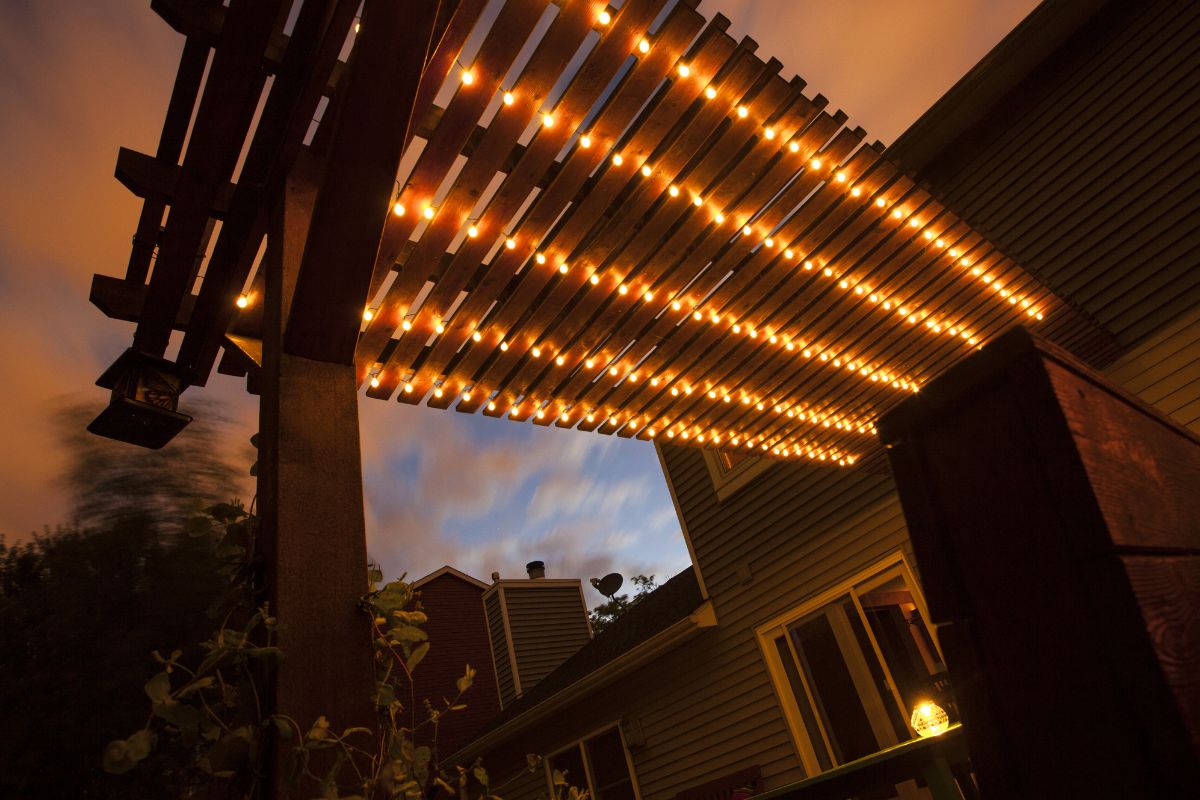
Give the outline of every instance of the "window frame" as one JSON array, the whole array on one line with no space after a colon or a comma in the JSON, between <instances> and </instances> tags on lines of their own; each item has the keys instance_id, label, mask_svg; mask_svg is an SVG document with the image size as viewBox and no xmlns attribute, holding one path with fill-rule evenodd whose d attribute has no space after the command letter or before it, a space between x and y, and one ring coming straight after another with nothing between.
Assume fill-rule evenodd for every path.
<instances>
[{"instance_id":1,"label":"window frame","mask_svg":"<svg viewBox=\"0 0 1200 800\"><path fill-rule=\"evenodd\" d=\"M820 714L816 713L816 723L825 751L830 754L831 767L821 766L781 658L775 648L775 641L781 633L796 664L800 664L791 635L787 635L788 626L833 604L848 595L861 618L866 618L858 595L899 575L908 587L941 662L945 663L937 632L929 623L928 611L921 588L903 553L897 550L783 613L756 627L755 633L779 707L787 725L797 755L807 775L813 776L839 765ZM870 625L864 625L875 657L879 662L889 689L910 728L899 689ZM800 668L800 682L810 708L817 709L808 680ZM866 709L868 700L860 696ZM858 592L852 591L856 586L861 587Z\"/></svg>"},{"instance_id":2,"label":"window frame","mask_svg":"<svg viewBox=\"0 0 1200 800\"><path fill-rule=\"evenodd\" d=\"M722 462L720 452L706 448L701 451L719 501L724 501L775 465L771 459L748 455L739 464L727 469Z\"/></svg>"},{"instance_id":3,"label":"window frame","mask_svg":"<svg viewBox=\"0 0 1200 800\"><path fill-rule=\"evenodd\" d=\"M546 784L549 790L547 797L552 800L556 797L551 762L556 758L574 748L579 748L580 758L583 765L590 800L597 800L589 753L583 743L607 733L612 730L616 730L621 744L635 799L642 800L639 783L634 765L633 755L626 740L621 719L599 727L566 744L549 754L543 759Z\"/></svg>"}]
</instances>

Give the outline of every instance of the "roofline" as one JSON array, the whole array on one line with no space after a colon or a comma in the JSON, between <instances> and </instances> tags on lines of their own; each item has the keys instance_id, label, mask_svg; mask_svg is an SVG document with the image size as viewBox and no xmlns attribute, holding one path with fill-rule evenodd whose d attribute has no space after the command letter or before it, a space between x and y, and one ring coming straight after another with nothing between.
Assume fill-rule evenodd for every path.
<instances>
[{"instance_id":1,"label":"roofline","mask_svg":"<svg viewBox=\"0 0 1200 800\"><path fill-rule=\"evenodd\" d=\"M411 583L411 588L415 590L437 578L448 574L458 578L479 588L485 590L489 588L488 584L461 571L448 565L446 565L416 580Z\"/></svg>"},{"instance_id":2,"label":"roofline","mask_svg":"<svg viewBox=\"0 0 1200 800\"><path fill-rule=\"evenodd\" d=\"M702 631L718 624L712 600L705 600L688 615L560 690L545 698L529 709L479 737L449 758L444 763L468 763L489 749L556 712L565 704L583 697L609 684L649 661L689 640Z\"/></svg>"},{"instance_id":3,"label":"roofline","mask_svg":"<svg viewBox=\"0 0 1200 800\"><path fill-rule=\"evenodd\" d=\"M1072 0L1068 2L1048 2L1044 0L901 135L886 151L887 156L897 161L909 172L923 173L961 141L968 137L1036 71L1069 40L1107 7L1119 7L1119 0Z\"/></svg>"},{"instance_id":4,"label":"roofline","mask_svg":"<svg viewBox=\"0 0 1200 800\"><path fill-rule=\"evenodd\" d=\"M487 595L502 587L518 587L541 586L555 588L578 587L582 593L582 579L576 578L563 578L559 579L539 578L534 579L528 578L516 578L512 579L501 579L485 586Z\"/></svg>"}]
</instances>

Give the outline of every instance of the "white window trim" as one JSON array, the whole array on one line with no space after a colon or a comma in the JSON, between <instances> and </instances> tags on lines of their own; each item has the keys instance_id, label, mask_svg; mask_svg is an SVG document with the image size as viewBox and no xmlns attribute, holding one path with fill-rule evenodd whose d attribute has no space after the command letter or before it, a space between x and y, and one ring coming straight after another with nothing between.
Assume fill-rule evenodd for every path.
<instances>
[{"instance_id":1,"label":"white window trim","mask_svg":"<svg viewBox=\"0 0 1200 800\"><path fill-rule=\"evenodd\" d=\"M723 466L718 450L705 449L701 451L719 501L724 501L776 464L771 459L749 456L727 471Z\"/></svg>"},{"instance_id":2,"label":"white window trim","mask_svg":"<svg viewBox=\"0 0 1200 800\"><path fill-rule=\"evenodd\" d=\"M555 800L556 796L551 767L551 760L573 748L579 748L584 768L588 791L590 800L597 800L594 790L595 783L592 777L590 761L586 749L582 746L584 742L614 729L618 733L632 785L635 800L642 800L637 776L632 755L619 719L618 720L597 728L554 751L543 759L546 783L549 788L548 800ZM577 785L568 780L568 785Z\"/></svg>"},{"instance_id":3,"label":"white window trim","mask_svg":"<svg viewBox=\"0 0 1200 800\"><path fill-rule=\"evenodd\" d=\"M921 587L902 552L896 551L790 610L756 627L755 632L773 687L777 703L788 727L795 750L807 775L814 776L823 772L799 710L782 663L773 645L775 635L789 624L828 605L840 597L847 595L854 586L864 583L897 569L912 591L914 601L943 663L944 659L936 631L931 624ZM886 679L895 692L895 684L887 664L882 663ZM868 631L869 638L874 642L874 635Z\"/></svg>"}]
</instances>

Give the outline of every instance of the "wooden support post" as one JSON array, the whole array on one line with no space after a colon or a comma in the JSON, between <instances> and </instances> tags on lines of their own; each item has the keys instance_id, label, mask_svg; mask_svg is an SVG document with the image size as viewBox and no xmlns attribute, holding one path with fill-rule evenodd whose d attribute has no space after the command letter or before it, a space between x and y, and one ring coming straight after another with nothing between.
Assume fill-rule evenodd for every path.
<instances>
[{"instance_id":1,"label":"wooden support post","mask_svg":"<svg viewBox=\"0 0 1200 800\"><path fill-rule=\"evenodd\" d=\"M281 625L278 642L285 656L278 670L273 701L275 712L293 718L305 732L321 714L338 730L352 726L377 727L371 700L375 684L369 621L356 607L367 590L367 565L355 372L353 365L317 361L283 352L281 342L309 225L319 177L309 161L301 158L287 183L269 235L264 321L259 485L264 551L270 599ZM283 796L279 758L275 760L276 796Z\"/></svg>"},{"instance_id":2,"label":"wooden support post","mask_svg":"<svg viewBox=\"0 0 1200 800\"><path fill-rule=\"evenodd\" d=\"M1069 797L1200 797L1200 439L1118 388L1064 352L1018 329L1002 336L882 418L878 425L889 455L929 603L948 662L983 795L990 798Z\"/></svg>"}]
</instances>

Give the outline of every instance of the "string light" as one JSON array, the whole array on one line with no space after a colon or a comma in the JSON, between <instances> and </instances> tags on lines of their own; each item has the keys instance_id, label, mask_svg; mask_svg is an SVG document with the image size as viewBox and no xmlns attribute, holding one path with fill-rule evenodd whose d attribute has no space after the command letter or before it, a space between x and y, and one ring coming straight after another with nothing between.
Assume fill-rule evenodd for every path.
<instances>
[{"instance_id":1,"label":"string light","mask_svg":"<svg viewBox=\"0 0 1200 800\"><path fill-rule=\"evenodd\" d=\"M515 100L514 94L510 91L506 91L503 95L502 100L504 105L510 106L514 104Z\"/></svg>"},{"instance_id":2,"label":"string light","mask_svg":"<svg viewBox=\"0 0 1200 800\"><path fill-rule=\"evenodd\" d=\"M398 200L392 205L392 212L395 216L400 217L404 216L406 210L404 205Z\"/></svg>"},{"instance_id":3,"label":"string light","mask_svg":"<svg viewBox=\"0 0 1200 800\"><path fill-rule=\"evenodd\" d=\"M461 81L464 85L469 86L473 84L475 79L473 72L469 69L463 69L461 73Z\"/></svg>"},{"instance_id":4,"label":"string light","mask_svg":"<svg viewBox=\"0 0 1200 800\"><path fill-rule=\"evenodd\" d=\"M362 316L363 320L369 322L374 318L374 313L372 309L368 308L363 310Z\"/></svg>"},{"instance_id":5,"label":"string light","mask_svg":"<svg viewBox=\"0 0 1200 800\"><path fill-rule=\"evenodd\" d=\"M250 298L244 294L240 294L236 299L235 304L239 309L243 309L247 308L250 304Z\"/></svg>"},{"instance_id":6,"label":"string light","mask_svg":"<svg viewBox=\"0 0 1200 800\"><path fill-rule=\"evenodd\" d=\"M650 49L650 44L648 40L643 37L639 42L638 47L639 51L644 54L648 53Z\"/></svg>"},{"instance_id":7,"label":"string light","mask_svg":"<svg viewBox=\"0 0 1200 800\"><path fill-rule=\"evenodd\" d=\"M597 19L600 25L607 25L611 22L612 18L610 13L606 10L602 10L598 15Z\"/></svg>"}]
</instances>

